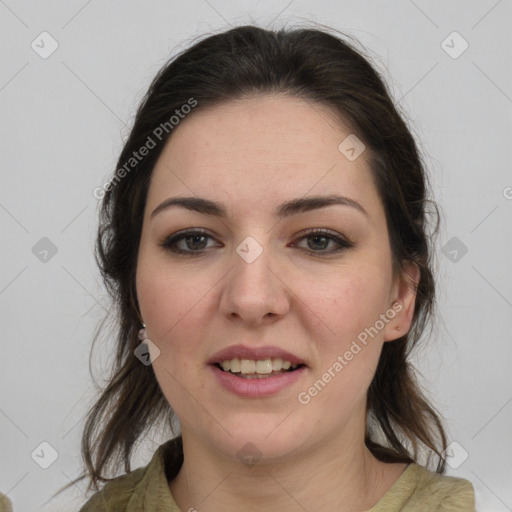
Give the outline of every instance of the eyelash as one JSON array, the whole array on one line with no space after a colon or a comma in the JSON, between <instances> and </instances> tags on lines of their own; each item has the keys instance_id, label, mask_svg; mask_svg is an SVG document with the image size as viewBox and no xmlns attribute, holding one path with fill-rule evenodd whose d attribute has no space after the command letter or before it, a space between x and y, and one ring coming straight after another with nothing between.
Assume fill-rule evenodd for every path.
<instances>
[{"instance_id":1,"label":"eyelash","mask_svg":"<svg viewBox=\"0 0 512 512\"><path fill-rule=\"evenodd\" d=\"M178 249L176 246L178 242L190 236L201 235L205 236L209 238L213 238L206 230L200 229L194 229L177 232L167 238L159 244L164 250L172 252L176 254L191 257L195 257L204 255L206 251L193 251ZM341 246L336 249L328 251L316 251L299 248L301 250L322 257L341 252L346 249L352 248L354 244L347 239L341 237L334 232L312 228L304 233L298 240L309 238L313 236L318 236L325 237L337 243Z\"/></svg>"}]
</instances>

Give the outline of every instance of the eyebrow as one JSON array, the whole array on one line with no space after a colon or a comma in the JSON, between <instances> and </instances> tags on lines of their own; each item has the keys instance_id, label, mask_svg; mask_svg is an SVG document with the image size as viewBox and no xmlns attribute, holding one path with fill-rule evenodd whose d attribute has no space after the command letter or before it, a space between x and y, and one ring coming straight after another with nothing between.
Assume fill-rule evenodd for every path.
<instances>
[{"instance_id":1,"label":"eyebrow","mask_svg":"<svg viewBox=\"0 0 512 512\"><path fill-rule=\"evenodd\" d=\"M291 200L279 205L274 212L274 215L279 218L283 218L302 213L334 205L349 206L359 211L368 217L368 214L361 204L352 199L338 195L329 195L327 196L313 196ZM209 215L221 218L227 218L227 211L225 206L221 203L203 198L197 197L175 197L167 199L155 208L151 214L152 219L159 213L173 206L179 206L205 215Z\"/></svg>"}]
</instances>

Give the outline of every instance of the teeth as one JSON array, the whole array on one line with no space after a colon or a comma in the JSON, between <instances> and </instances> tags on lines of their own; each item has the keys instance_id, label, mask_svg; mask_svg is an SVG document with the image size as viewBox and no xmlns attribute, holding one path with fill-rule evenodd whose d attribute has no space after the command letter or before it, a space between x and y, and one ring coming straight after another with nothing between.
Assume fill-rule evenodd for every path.
<instances>
[{"instance_id":1,"label":"teeth","mask_svg":"<svg viewBox=\"0 0 512 512\"><path fill-rule=\"evenodd\" d=\"M269 358L261 360L236 359L224 360L220 365L224 371L230 371L231 373L252 374L267 375L273 372L279 372L291 369L296 369L298 365L292 365L290 361L283 360L279 358L271 359Z\"/></svg>"},{"instance_id":2,"label":"teeth","mask_svg":"<svg viewBox=\"0 0 512 512\"><path fill-rule=\"evenodd\" d=\"M272 359L272 367L273 371L278 371L282 369L282 366L283 360L279 358L275 358L277 359Z\"/></svg>"},{"instance_id":3,"label":"teeth","mask_svg":"<svg viewBox=\"0 0 512 512\"><path fill-rule=\"evenodd\" d=\"M253 360L243 359L240 361L241 367L241 373L246 374L248 374L255 373L256 369L256 361Z\"/></svg>"},{"instance_id":4,"label":"teeth","mask_svg":"<svg viewBox=\"0 0 512 512\"><path fill-rule=\"evenodd\" d=\"M272 371L272 360L270 359L267 359L263 360L258 360L256 363L255 368L255 372L258 374L270 374Z\"/></svg>"}]
</instances>

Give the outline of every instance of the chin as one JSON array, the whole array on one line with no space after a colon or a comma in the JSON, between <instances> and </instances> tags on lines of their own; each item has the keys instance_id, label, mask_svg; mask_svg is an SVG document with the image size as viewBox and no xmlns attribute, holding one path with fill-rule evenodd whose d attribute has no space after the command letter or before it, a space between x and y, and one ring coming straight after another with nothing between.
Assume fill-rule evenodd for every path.
<instances>
[{"instance_id":1,"label":"chin","mask_svg":"<svg viewBox=\"0 0 512 512\"><path fill-rule=\"evenodd\" d=\"M252 421L246 417L245 421L234 424L225 423L225 427L229 434L225 430L216 431L215 439L211 439L211 443L227 457L238 460L248 465L259 463L276 463L283 462L292 458L300 451L302 446L306 441L303 428L295 424L287 423L284 419L287 414L283 414L278 419L274 418L262 421L261 415Z\"/></svg>"}]
</instances>

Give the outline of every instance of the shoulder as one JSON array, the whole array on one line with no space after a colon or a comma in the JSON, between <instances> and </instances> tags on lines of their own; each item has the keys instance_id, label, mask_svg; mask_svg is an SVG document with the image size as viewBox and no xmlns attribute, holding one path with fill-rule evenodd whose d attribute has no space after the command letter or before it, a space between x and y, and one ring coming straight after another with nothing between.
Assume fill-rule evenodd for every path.
<instances>
[{"instance_id":1,"label":"shoulder","mask_svg":"<svg viewBox=\"0 0 512 512\"><path fill-rule=\"evenodd\" d=\"M11 500L5 495L1 492L0 493L0 512L12 512L13 509Z\"/></svg>"},{"instance_id":2,"label":"shoulder","mask_svg":"<svg viewBox=\"0 0 512 512\"><path fill-rule=\"evenodd\" d=\"M175 510L167 481L178 472L182 462L182 451L181 438L175 438L163 444L157 449L148 465L137 469L127 474L119 476L109 481L84 504L79 512L118 512L125 511L136 512L143 511L151 512L160 510L160 504L165 503L169 510Z\"/></svg>"},{"instance_id":3,"label":"shoulder","mask_svg":"<svg viewBox=\"0 0 512 512\"><path fill-rule=\"evenodd\" d=\"M136 490L138 486L143 479L148 469L147 465L146 467L137 469L127 474L115 478L107 483L85 503L79 512L115 512L124 510L128 507L128 503L136 497Z\"/></svg>"},{"instance_id":4,"label":"shoulder","mask_svg":"<svg viewBox=\"0 0 512 512\"><path fill-rule=\"evenodd\" d=\"M414 503L414 507L421 505L430 507L437 506L436 510L450 512L475 512L474 495L474 490L472 484L467 480L455 477L442 475L428 470L417 464L411 464L407 469L409 474L403 476L408 476L414 486L414 493L411 499L411 504Z\"/></svg>"},{"instance_id":5,"label":"shoulder","mask_svg":"<svg viewBox=\"0 0 512 512\"><path fill-rule=\"evenodd\" d=\"M472 484L467 480L455 477L442 475L428 470L422 466L415 463L410 463L399 478L378 503L371 508L371 512L394 511L412 512L419 510L435 510L441 512L475 512L474 491Z\"/></svg>"}]
</instances>

